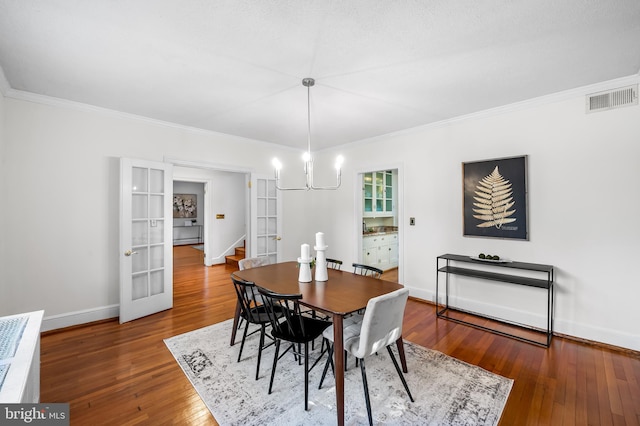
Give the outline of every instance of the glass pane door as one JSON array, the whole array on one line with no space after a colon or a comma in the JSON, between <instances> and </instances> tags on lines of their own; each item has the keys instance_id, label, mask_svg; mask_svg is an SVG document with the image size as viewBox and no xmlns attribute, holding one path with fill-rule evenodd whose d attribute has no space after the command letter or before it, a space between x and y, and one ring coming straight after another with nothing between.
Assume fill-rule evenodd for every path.
<instances>
[{"instance_id":1,"label":"glass pane door","mask_svg":"<svg viewBox=\"0 0 640 426\"><path fill-rule=\"evenodd\" d=\"M255 230L256 234L256 256L260 257L265 256L269 257L271 263L277 263L279 256L278 257L279 225L278 217L279 211L278 194L276 188L274 179L258 178L255 181L255 195L254 199L255 207L256 226Z\"/></svg>"},{"instance_id":2,"label":"glass pane door","mask_svg":"<svg viewBox=\"0 0 640 426\"><path fill-rule=\"evenodd\" d=\"M121 203L120 244L122 252L120 272L120 321L124 322L170 308L172 304L172 262L171 225L172 169L171 165L140 160L121 159Z\"/></svg>"}]
</instances>

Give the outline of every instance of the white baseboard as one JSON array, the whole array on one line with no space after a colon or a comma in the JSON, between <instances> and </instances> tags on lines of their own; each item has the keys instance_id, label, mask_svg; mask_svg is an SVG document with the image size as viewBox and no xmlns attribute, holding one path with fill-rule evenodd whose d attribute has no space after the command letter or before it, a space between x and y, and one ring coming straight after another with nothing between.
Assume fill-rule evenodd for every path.
<instances>
[{"instance_id":1,"label":"white baseboard","mask_svg":"<svg viewBox=\"0 0 640 426\"><path fill-rule=\"evenodd\" d=\"M640 352L640 335L636 335L572 322L555 318L554 323L554 331L565 335L629 349ZM78 325L106 319L119 317L119 304L104 307L44 317L42 325L42 332ZM494 312L494 316L498 317L500 313L511 320L526 324L536 323L542 317L530 313L506 309L504 307L487 305L477 306L467 301L464 306L455 305L468 310L478 312L487 312L486 308L491 308L490 312ZM408 287L412 297L428 301L435 302L435 293L417 288ZM518 317L513 317L514 312Z\"/></svg>"},{"instance_id":2,"label":"white baseboard","mask_svg":"<svg viewBox=\"0 0 640 426\"><path fill-rule=\"evenodd\" d=\"M207 257L206 260L206 265L209 266L220 264L224 264L226 262L225 255L221 255L223 256L215 257Z\"/></svg>"},{"instance_id":3,"label":"white baseboard","mask_svg":"<svg viewBox=\"0 0 640 426\"><path fill-rule=\"evenodd\" d=\"M101 320L119 317L119 304L108 306L56 315L49 316L44 318L42 324L42 331L48 331L72 326L79 325Z\"/></svg>"},{"instance_id":4,"label":"white baseboard","mask_svg":"<svg viewBox=\"0 0 640 426\"><path fill-rule=\"evenodd\" d=\"M573 337L592 341L640 352L640 334L633 335L629 333L573 322L558 318L557 305L554 320L554 332ZM546 328L546 311L543 315L511 309L503 306L493 305L457 298L450 297L450 305L473 312L487 313L496 318L504 318L522 324L530 324L537 327ZM410 291L410 296L435 303L435 292L406 286ZM444 302L441 294L441 303Z\"/></svg>"}]
</instances>

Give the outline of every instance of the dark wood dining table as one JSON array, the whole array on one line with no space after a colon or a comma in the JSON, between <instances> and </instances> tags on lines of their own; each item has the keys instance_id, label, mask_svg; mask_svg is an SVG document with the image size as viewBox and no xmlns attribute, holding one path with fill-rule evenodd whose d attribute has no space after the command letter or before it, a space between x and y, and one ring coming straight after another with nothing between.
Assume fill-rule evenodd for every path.
<instances>
[{"instance_id":1,"label":"dark wood dining table","mask_svg":"<svg viewBox=\"0 0 640 426\"><path fill-rule=\"evenodd\" d=\"M306 283L298 281L298 265L296 261L273 264L239 271L233 274L239 278L275 292L286 294L302 294L301 304L315 310L330 314L333 318L337 420L340 426L344 425L344 368L343 317L366 307L369 299L403 288L400 284L370 277L358 275L351 272L329 269L327 282L313 281ZM404 372L407 372L402 336L397 341L398 350Z\"/></svg>"}]
</instances>

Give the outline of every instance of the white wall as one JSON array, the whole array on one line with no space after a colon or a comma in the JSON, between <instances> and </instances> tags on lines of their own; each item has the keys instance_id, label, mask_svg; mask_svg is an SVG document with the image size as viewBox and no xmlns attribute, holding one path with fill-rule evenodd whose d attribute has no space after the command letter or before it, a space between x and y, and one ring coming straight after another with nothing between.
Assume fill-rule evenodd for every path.
<instances>
[{"instance_id":1,"label":"white wall","mask_svg":"<svg viewBox=\"0 0 640 426\"><path fill-rule=\"evenodd\" d=\"M5 102L4 91L0 89L0 259L4 259L5 255L6 240L4 222L4 214L7 204L8 204L4 189L5 173L2 171L6 169L5 159L5 127L4 123L5 111ZM5 285L3 285L6 281L5 276L6 272L5 268L0 268L0 314L4 311L3 306L7 303L2 300L8 300L8 296ZM0 88L3 88L2 83L6 81L2 70L0 67ZM2 265L2 261L0 260L0 265Z\"/></svg>"},{"instance_id":2,"label":"white wall","mask_svg":"<svg viewBox=\"0 0 640 426\"><path fill-rule=\"evenodd\" d=\"M1 228L3 245L10 247L0 259L2 297L0 301L0 315L45 309L45 330L48 324L69 325L116 315L119 301L118 269L119 199L119 157L127 157L161 161L167 158L215 164L268 174L272 174L270 160L274 153L286 160L293 153L274 145L214 133L193 131L106 111L79 107L48 99L43 103L9 97L4 98L4 127L2 134L5 161L0 172L5 184L2 188L4 217ZM12 200L9 208L5 200Z\"/></svg>"},{"instance_id":3,"label":"white wall","mask_svg":"<svg viewBox=\"0 0 640 426\"><path fill-rule=\"evenodd\" d=\"M202 168L185 167L175 166L174 171L174 178L206 183L208 188L206 204L202 203L206 216L199 214L198 223L204 224L206 229L205 242L205 251L206 255L205 264L209 265L225 263L225 255L233 254L235 247L242 247L247 230L246 217L246 200L249 190L245 183L246 172L232 172ZM217 214L223 214L225 219L216 219ZM177 188L176 182L174 182L174 193L178 193Z\"/></svg>"},{"instance_id":4,"label":"white wall","mask_svg":"<svg viewBox=\"0 0 640 426\"><path fill-rule=\"evenodd\" d=\"M192 194L196 195L196 216L189 218L173 218L173 227L184 226L184 221L188 221L194 224L204 225L204 215L209 213L205 211L205 205L204 182L194 182L182 181L175 178L176 172L174 168L173 190L173 194ZM193 233L186 233L183 235L178 235L178 231L174 231L174 235L178 238L193 236Z\"/></svg>"},{"instance_id":5,"label":"white wall","mask_svg":"<svg viewBox=\"0 0 640 426\"><path fill-rule=\"evenodd\" d=\"M416 296L432 299L435 288L435 257L446 252L472 255L487 250L515 260L554 264L556 269L556 328L558 332L640 350L637 307L640 290L633 266L640 256L640 228L634 225L640 206L636 185L640 180L638 135L640 131L640 106L586 115L582 95L547 103L537 103L496 114L411 130L318 153L315 164L317 184L332 183L332 159L338 152L346 156L342 187L339 191L283 193L284 228L282 244L285 261L297 258L301 242L313 242L314 233L324 231L329 247L328 256L342 259L347 265L356 260L361 223L355 207L360 190L356 177L359 171L399 167L403 203L400 207L402 280ZM4 126L0 125L0 144L4 148L0 192L3 202L2 243L8 249L0 259L0 315L45 309L45 321L76 314L79 323L112 313L118 302L118 158L123 156L161 161L167 158L213 163L271 175L270 159L277 153L290 176L299 173L299 153L273 145L216 134L192 131L111 113L6 97L3 102ZM522 155L529 155L529 242L462 237L461 162ZM514 315L533 318L542 316L535 291L511 291L508 285L480 283L477 292L459 284L457 298L500 312L502 306L514 306ZM408 226L408 217L416 217L416 227Z\"/></svg>"},{"instance_id":6,"label":"white wall","mask_svg":"<svg viewBox=\"0 0 640 426\"><path fill-rule=\"evenodd\" d=\"M355 258L359 223L351 220L354 202L360 191L355 172L394 162L402 163L404 201L400 221L403 230L401 271L403 283L412 289L412 294L434 300L436 256L446 253L476 255L481 252L495 253L514 260L555 265L556 283L555 330L561 333L640 350L639 313L640 287L635 265L640 257L640 227L636 225L640 203L637 186L640 181L640 107L636 106L585 115L584 96L576 95L549 103L541 102L493 115L454 122L445 125L420 128L340 148L346 159L343 188L325 201L331 212L318 208L312 213L315 226L325 231L328 246L339 246L332 255L350 264ZM529 218L529 242L462 237L462 162L507 157L528 154ZM454 289L459 302L496 314L510 313L518 319L544 320L546 292L510 285L457 279ZM408 226L410 217L416 217L416 226Z\"/></svg>"}]
</instances>

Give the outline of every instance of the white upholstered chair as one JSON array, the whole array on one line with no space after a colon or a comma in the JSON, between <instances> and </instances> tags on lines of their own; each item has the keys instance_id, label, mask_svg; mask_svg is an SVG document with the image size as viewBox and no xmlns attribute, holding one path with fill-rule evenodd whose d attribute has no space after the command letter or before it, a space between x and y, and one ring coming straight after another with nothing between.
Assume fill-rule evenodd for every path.
<instances>
[{"instance_id":1,"label":"white upholstered chair","mask_svg":"<svg viewBox=\"0 0 640 426\"><path fill-rule=\"evenodd\" d=\"M390 347L401 338L404 312L409 293L409 289L403 288L387 294L370 299L363 316L357 315L345 319L343 326L343 338L345 351L355 356L360 362L367 412L370 424L372 424L372 418L365 366L365 358L386 347L410 400L414 400L398 363ZM323 332L323 336L333 344L333 325ZM331 356L327 361L320 383L321 388L329 365L334 366Z\"/></svg>"},{"instance_id":2,"label":"white upholstered chair","mask_svg":"<svg viewBox=\"0 0 640 426\"><path fill-rule=\"evenodd\" d=\"M270 264L269 257L265 256L263 257L246 258L242 259L238 262L239 270L243 270L253 268Z\"/></svg>"}]
</instances>

